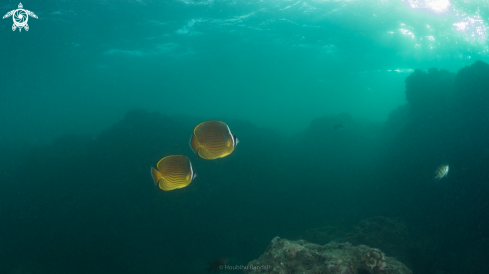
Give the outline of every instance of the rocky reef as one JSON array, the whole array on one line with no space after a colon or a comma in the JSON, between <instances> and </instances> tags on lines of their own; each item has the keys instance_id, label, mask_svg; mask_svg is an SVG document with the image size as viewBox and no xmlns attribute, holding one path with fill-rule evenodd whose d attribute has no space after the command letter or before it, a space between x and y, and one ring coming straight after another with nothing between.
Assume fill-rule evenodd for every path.
<instances>
[{"instance_id":1,"label":"rocky reef","mask_svg":"<svg viewBox=\"0 0 489 274\"><path fill-rule=\"evenodd\" d=\"M406 226L402 223L391 219L379 216L374 217L363 220L351 230L345 231L340 230L338 227L330 226L323 227L306 230L299 238L322 245L331 241L340 242L348 242L354 245L365 245L378 248L389 255L398 259L407 265L411 266L410 258L409 254L413 247L412 241L409 237Z\"/></svg>"},{"instance_id":2,"label":"rocky reef","mask_svg":"<svg viewBox=\"0 0 489 274\"><path fill-rule=\"evenodd\" d=\"M354 245L365 245L375 247L380 249L387 254L400 260L409 266L410 266L409 252L412 247L411 239L409 237L406 226L402 223L385 217L377 216L360 221L358 225L353 228L353 232L347 234L344 238L344 240L353 244Z\"/></svg>"},{"instance_id":3,"label":"rocky reef","mask_svg":"<svg viewBox=\"0 0 489 274\"><path fill-rule=\"evenodd\" d=\"M359 274L374 273L397 274L412 274L412 272L402 263L393 258L385 256L379 249L375 249L364 245L354 246L350 243L343 243L331 242L323 246L307 242L303 240L295 241L291 241L275 237L267 248L264 254L257 259L250 262L244 270L245 274L265 273L290 274Z\"/></svg>"}]
</instances>

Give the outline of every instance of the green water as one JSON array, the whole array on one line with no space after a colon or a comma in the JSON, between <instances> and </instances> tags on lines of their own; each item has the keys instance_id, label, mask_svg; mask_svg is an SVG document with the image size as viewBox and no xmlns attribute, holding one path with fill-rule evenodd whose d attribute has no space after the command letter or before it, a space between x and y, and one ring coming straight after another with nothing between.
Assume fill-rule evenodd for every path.
<instances>
[{"instance_id":1,"label":"green water","mask_svg":"<svg viewBox=\"0 0 489 274\"><path fill-rule=\"evenodd\" d=\"M386 256L395 256L416 273L487 273L488 197L489 118L488 107L489 1L409 0L274 0L256 1L129 0L71 1L49 0L22 2L24 8L39 18L28 17L29 30L12 31L13 17L0 20L0 261L0 273L24 273L203 273L208 261L224 256L233 264L244 265L262 255L273 236L299 240L306 231L328 226L351 233L360 221L379 215L403 224L404 241L383 238L361 243L386 250ZM188 144L194 126L208 119L224 120L241 142L229 157L208 162L194 155ZM152 182L150 167L168 154L187 154L198 176L187 188L166 192L159 191ZM437 166L449 163L449 175L438 182L432 179ZM0 4L2 14L18 9L19 2L3 0ZM383 245L404 247L393 251Z\"/></svg>"}]
</instances>

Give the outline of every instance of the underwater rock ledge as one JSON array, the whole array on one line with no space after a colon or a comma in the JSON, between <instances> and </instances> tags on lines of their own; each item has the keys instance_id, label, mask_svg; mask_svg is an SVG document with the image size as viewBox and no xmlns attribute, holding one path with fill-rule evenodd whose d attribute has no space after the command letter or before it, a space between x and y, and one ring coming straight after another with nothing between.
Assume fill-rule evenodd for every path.
<instances>
[{"instance_id":1,"label":"underwater rock ledge","mask_svg":"<svg viewBox=\"0 0 489 274\"><path fill-rule=\"evenodd\" d=\"M370 247L363 245L354 246L349 243L343 243L331 242L323 246L307 242L303 240L291 241L275 237L267 248L264 254L257 259L250 262L244 270L244 274L265 273L290 274L360 274L371 273L394 274L412 274L412 271L407 268L404 264L391 257L381 255L381 260L376 267L368 266L365 260L371 249Z\"/></svg>"}]
</instances>

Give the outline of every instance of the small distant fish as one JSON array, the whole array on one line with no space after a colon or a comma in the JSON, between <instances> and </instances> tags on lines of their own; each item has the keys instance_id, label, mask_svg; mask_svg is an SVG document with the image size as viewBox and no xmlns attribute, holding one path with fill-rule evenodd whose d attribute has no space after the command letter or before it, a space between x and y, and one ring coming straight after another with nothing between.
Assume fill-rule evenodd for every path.
<instances>
[{"instance_id":1,"label":"small distant fish","mask_svg":"<svg viewBox=\"0 0 489 274\"><path fill-rule=\"evenodd\" d=\"M224 268L225 265L227 264L228 260L227 258L220 257L208 263L209 267L205 269L209 271L207 272L210 273L213 269L214 273Z\"/></svg>"},{"instance_id":2,"label":"small distant fish","mask_svg":"<svg viewBox=\"0 0 489 274\"><path fill-rule=\"evenodd\" d=\"M158 161L156 165L157 169L151 167L151 172L155 185L160 189L164 191L168 191L188 186L191 182L197 176L193 169L189 158L183 155L171 155L165 157Z\"/></svg>"},{"instance_id":3,"label":"small distant fish","mask_svg":"<svg viewBox=\"0 0 489 274\"><path fill-rule=\"evenodd\" d=\"M191 135L190 145L194 152L201 158L210 160L224 157L232 153L239 142L235 135L233 135L228 125L222 121L212 120L201 123L194 128L192 137Z\"/></svg>"},{"instance_id":4,"label":"small distant fish","mask_svg":"<svg viewBox=\"0 0 489 274\"><path fill-rule=\"evenodd\" d=\"M333 129L338 131L342 130L346 128L343 124L335 124L333 127Z\"/></svg>"},{"instance_id":5,"label":"small distant fish","mask_svg":"<svg viewBox=\"0 0 489 274\"><path fill-rule=\"evenodd\" d=\"M446 176L448 176L447 175L449 171L449 165L441 165L436 169L435 173L435 177L433 177L437 180L440 180Z\"/></svg>"}]
</instances>

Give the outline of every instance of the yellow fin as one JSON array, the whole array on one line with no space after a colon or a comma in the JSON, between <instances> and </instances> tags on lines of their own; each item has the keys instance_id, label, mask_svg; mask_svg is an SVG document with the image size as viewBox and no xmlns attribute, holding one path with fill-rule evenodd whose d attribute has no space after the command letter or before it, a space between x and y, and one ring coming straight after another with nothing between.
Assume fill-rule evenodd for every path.
<instances>
[{"instance_id":1,"label":"yellow fin","mask_svg":"<svg viewBox=\"0 0 489 274\"><path fill-rule=\"evenodd\" d=\"M192 149L194 152L194 153L198 154L198 149L199 151L200 144L199 140L194 136L196 135L192 135L190 141L190 145Z\"/></svg>"},{"instance_id":2,"label":"yellow fin","mask_svg":"<svg viewBox=\"0 0 489 274\"><path fill-rule=\"evenodd\" d=\"M161 180L163 176L162 176L161 172L160 172L154 168L152 166L151 171L152 175L155 185L159 186L159 181Z\"/></svg>"}]
</instances>

